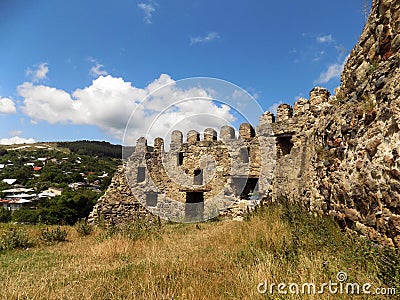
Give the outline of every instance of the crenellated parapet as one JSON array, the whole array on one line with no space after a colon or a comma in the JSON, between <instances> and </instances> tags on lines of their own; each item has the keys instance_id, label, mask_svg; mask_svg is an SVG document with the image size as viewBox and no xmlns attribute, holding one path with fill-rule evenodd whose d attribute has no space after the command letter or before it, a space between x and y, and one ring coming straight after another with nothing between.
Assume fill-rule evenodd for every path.
<instances>
[{"instance_id":1,"label":"crenellated parapet","mask_svg":"<svg viewBox=\"0 0 400 300\"><path fill-rule=\"evenodd\" d=\"M194 144L198 141L200 141L200 133L198 131L194 130L190 130L189 132L188 130L187 137L187 143Z\"/></svg>"},{"instance_id":2,"label":"crenellated parapet","mask_svg":"<svg viewBox=\"0 0 400 300\"><path fill-rule=\"evenodd\" d=\"M171 135L170 150L175 151L173 150L178 150L181 146L183 142L183 136L182 132L178 130L173 130L175 131L172 131Z\"/></svg>"},{"instance_id":3,"label":"crenellated parapet","mask_svg":"<svg viewBox=\"0 0 400 300\"><path fill-rule=\"evenodd\" d=\"M295 102L294 107L294 111L293 115L296 116L300 115L304 113L310 109L310 103L308 99L304 98L300 98Z\"/></svg>"},{"instance_id":4,"label":"crenellated parapet","mask_svg":"<svg viewBox=\"0 0 400 300\"><path fill-rule=\"evenodd\" d=\"M242 123L239 128L239 135L243 140L248 141L255 137L255 131L252 125L248 123Z\"/></svg>"},{"instance_id":5,"label":"crenellated parapet","mask_svg":"<svg viewBox=\"0 0 400 300\"><path fill-rule=\"evenodd\" d=\"M170 138L169 152L175 152L180 150L184 144L197 145L198 142L204 142L232 141L240 139L246 141L250 141L256 137L256 132L253 126L248 123L242 123L239 128L239 134L236 138L236 130L231 126L226 125L221 127L219 137L216 130L212 128L206 128L202 134L195 130L189 130L186 135L186 141L183 141L183 134L181 131L177 130L172 131ZM145 137L141 137L136 141L135 154L142 154L150 152L157 152L163 153L165 150L163 138L158 137L154 139L154 147L148 146L147 140Z\"/></svg>"},{"instance_id":6,"label":"crenellated parapet","mask_svg":"<svg viewBox=\"0 0 400 300\"><path fill-rule=\"evenodd\" d=\"M220 133L220 139L223 141L227 141L236 139L235 138L235 129L233 127L226 125L222 127L221 126Z\"/></svg>"},{"instance_id":7,"label":"crenellated parapet","mask_svg":"<svg viewBox=\"0 0 400 300\"><path fill-rule=\"evenodd\" d=\"M277 115L276 122L283 122L292 118L293 116L293 107L287 104L280 104L277 109Z\"/></svg>"},{"instance_id":8,"label":"crenellated parapet","mask_svg":"<svg viewBox=\"0 0 400 300\"><path fill-rule=\"evenodd\" d=\"M215 130L212 128L206 128L204 131L204 141L216 141L217 139L217 134L216 130Z\"/></svg>"},{"instance_id":9,"label":"crenellated parapet","mask_svg":"<svg viewBox=\"0 0 400 300\"><path fill-rule=\"evenodd\" d=\"M330 93L328 90L322 87L317 87L319 86L315 87L310 91L310 102L309 100L311 107L314 107L322 105L320 104L326 103L329 101Z\"/></svg>"},{"instance_id":10,"label":"crenellated parapet","mask_svg":"<svg viewBox=\"0 0 400 300\"><path fill-rule=\"evenodd\" d=\"M239 134L236 138L236 130L231 126L226 125L221 127L219 136L215 129L211 128L206 128L202 134L195 130L189 130L186 135L186 141L183 140L183 134L181 131L177 130L172 131L169 148L171 152L176 152L185 144L189 144L193 145L203 141L207 142L228 141L236 140L240 139L246 141L250 141L256 137L256 132L253 126L248 123L242 123L239 128ZM152 151L148 145L146 137L140 137L136 142L135 153L158 152L164 152L164 141L162 138L158 137L154 139L154 146Z\"/></svg>"},{"instance_id":11,"label":"crenellated parapet","mask_svg":"<svg viewBox=\"0 0 400 300\"><path fill-rule=\"evenodd\" d=\"M310 100L304 98L300 98L295 102L293 107L288 104L281 104L278 106L276 116L272 112L266 111L260 118L259 123L259 127L267 124L280 123L284 123L292 119L292 118L300 116L308 112L312 112L319 111L324 103L328 103L330 96L330 92L326 89L322 87L314 87L310 92L309 96ZM297 119L291 122L294 123L289 126L296 126ZM302 121L299 122L302 123Z\"/></svg>"}]
</instances>

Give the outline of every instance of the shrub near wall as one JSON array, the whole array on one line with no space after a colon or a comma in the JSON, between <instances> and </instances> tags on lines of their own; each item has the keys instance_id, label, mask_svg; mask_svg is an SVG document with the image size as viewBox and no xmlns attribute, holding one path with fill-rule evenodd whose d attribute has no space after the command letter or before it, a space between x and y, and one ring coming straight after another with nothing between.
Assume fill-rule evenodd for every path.
<instances>
[{"instance_id":1,"label":"shrub near wall","mask_svg":"<svg viewBox=\"0 0 400 300\"><path fill-rule=\"evenodd\" d=\"M0 223L6 223L10 221L11 221L11 211L8 210L3 208L0 208Z\"/></svg>"}]
</instances>

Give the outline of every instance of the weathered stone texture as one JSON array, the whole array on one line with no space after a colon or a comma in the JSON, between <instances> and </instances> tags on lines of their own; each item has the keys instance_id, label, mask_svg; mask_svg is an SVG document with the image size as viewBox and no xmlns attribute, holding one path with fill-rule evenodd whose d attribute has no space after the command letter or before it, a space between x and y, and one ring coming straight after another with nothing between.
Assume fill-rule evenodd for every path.
<instances>
[{"instance_id":1,"label":"weathered stone texture","mask_svg":"<svg viewBox=\"0 0 400 300\"><path fill-rule=\"evenodd\" d=\"M136 185L141 184L149 190L159 187L166 192L167 197L173 198L184 204L186 190L181 186L193 184L194 173L201 169L204 183L196 188L204 190L205 198L217 195L223 185L223 194L228 196L234 208L243 204L229 182L233 176L238 181L242 175L253 178L268 174L259 184L260 195L267 201L278 201L283 197L302 202L311 209L332 215L351 228L376 240L400 247L400 55L400 0L374 0L369 18L358 42L348 58L341 76L341 85L332 96L326 89L317 86L310 91L309 100L302 98L295 103L294 109L288 104L279 105L276 118L268 111L261 116L256 132L250 124L242 124L239 129L239 137L235 138L235 130L227 125L221 128L220 141L213 129L205 129L203 142L196 131L190 131L186 143L182 143L182 133L172 132L170 152L162 152L162 141L156 140L154 152L147 152L146 140L140 139L132 159L134 173L139 166L146 166L150 173L145 175L152 180L145 183L129 183ZM95 210L103 212L105 218L110 218L124 202L136 207L140 215L146 215L146 210L138 207L125 183L118 181L122 173L118 173L112 185L96 206ZM135 209L129 208L124 211L128 219Z\"/></svg>"},{"instance_id":2,"label":"weathered stone texture","mask_svg":"<svg viewBox=\"0 0 400 300\"><path fill-rule=\"evenodd\" d=\"M208 128L204 130L204 141L216 141L217 139L217 132L212 128Z\"/></svg>"},{"instance_id":3,"label":"weathered stone texture","mask_svg":"<svg viewBox=\"0 0 400 300\"><path fill-rule=\"evenodd\" d=\"M224 141L235 139L235 129L233 127L229 126L222 126L220 132L220 138L223 142Z\"/></svg>"},{"instance_id":4,"label":"weathered stone texture","mask_svg":"<svg viewBox=\"0 0 400 300\"><path fill-rule=\"evenodd\" d=\"M400 212L399 202L400 196L400 180L396 175L400 168L400 162L397 154L400 149L400 134L399 129L400 113L400 59L398 45L400 14L400 1L396 0L373 1L372 10L358 43L354 48L346 63L341 79L342 83L333 99L332 106L324 109L322 118L317 119L315 130L315 146L318 150L316 154L316 170L319 175L314 185L325 207L325 211L345 220L348 226L373 238L391 245L399 243L400 228L390 225L397 222Z\"/></svg>"},{"instance_id":5,"label":"weathered stone texture","mask_svg":"<svg viewBox=\"0 0 400 300\"><path fill-rule=\"evenodd\" d=\"M175 130L174 130L171 135L171 139L170 148L172 151L179 149L183 142L183 135L181 131Z\"/></svg>"},{"instance_id":6,"label":"weathered stone texture","mask_svg":"<svg viewBox=\"0 0 400 300\"><path fill-rule=\"evenodd\" d=\"M276 122L282 122L290 119L293 115L293 109L290 105L286 104L280 104L277 109L277 115Z\"/></svg>"},{"instance_id":7,"label":"weathered stone texture","mask_svg":"<svg viewBox=\"0 0 400 300\"><path fill-rule=\"evenodd\" d=\"M123 174L119 171L114 178L113 184L109 188L105 195L100 199L91 216L92 221L99 217L104 210L104 219L109 223L116 220L121 221L125 215L120 215L113 219L112 214L121 210L109 210L109 204L122 201L117 199L125 197L124 201L142 209L146 206L149 212L173 221L185 221L185 211L188 205L188 193L201 193L202 202L204 202L204 219L221 213L228 214L234 217L241 217L247 210L245 206L254 206L254 201L249 201L248 196L255 188L255 184L258 180L262 166L259 141L254 129L250 124L241 124L239 138L235 138L234 129L225 125L221 130L223 140L218 140L217 133L214 129L209 128L205 129L203 140L197 131L188 131L187 142L182 143L182 133L174 131L171 136L171 143L169 152L164 152L164 141L160 138L155 139L153 148L147 146L147 141L143 138L138 139L136 150L124 163ZM253 178L253 185L245 194L241 193L246 187L248 177ZM261 187L266 187L269 182L263 181ZM118 193L123 187L124 193Z\"/></svg>"},{"instance_id":8,"label":"weathered stone texture","mask_svg":"<svg viewBox=\"0 0 400 300\"><path fill-rule=\"evenodd\" d=\"M132 223L139 219L143 220L147 220L152 223L156 220L154 216L135 199L127 182L123 168L121 166L114 176L110 185L104 195L99 199L89 217L89 221L94 223L107 225L118 224Z\"/></svg>"}]
</instances>

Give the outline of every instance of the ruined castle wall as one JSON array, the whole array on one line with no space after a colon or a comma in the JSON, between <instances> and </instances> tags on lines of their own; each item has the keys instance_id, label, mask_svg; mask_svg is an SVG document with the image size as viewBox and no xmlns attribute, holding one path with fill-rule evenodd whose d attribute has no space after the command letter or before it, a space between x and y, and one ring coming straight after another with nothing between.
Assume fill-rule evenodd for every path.
<instances>
[{"instance_id":1,"label":"ruined castle wall","mask_svg":"<svg viewBox=\"0 0 400 300\"><path fill-rule=\"evenodd\" d=\"M259 122L271 122L276 143L277 159L271 196L272 200L278 200L283 197L302 202L313 210L323 211L334 216L348 227L387 244L400 247L400 66L400 0L374 0L372 10L358 43L354 48L346 63L341 79L341 86L331 98L327 90L317 87L310 91L309 100L302 98L297 101L293 109L285 103L278 108L276 118L268 112L264 114Z\"/></svg>"},{"instance_id":2,"label":"ruined castle wall","mask_svg":"<svg viewBox=\"0 0 400 300\"><path fill-rule=\"evenodd\" d=\"M134 196L127 182L122 165L114 175L111 183L104 195L97 202L89 216L89 222L99 224L109 225L116 224L131 224L139 219L153 222L156 220L154 216L139 203Z\"/></svg>"},{"instance_id":3,"label":"ruined castle wall","mask_svg":"<svg viewBox=\"0 0 400 300\"><path fill-rule=\"evenodd\" d=\"M199 132L192 130L188 132L184 142L182 132L176 131L172 132L171 137L170 151L166 152L164 148L164 141L160 138L155 138L153 150L151 152L145 138L138 139L135 151L124 163L123 174L119 171L114 179L124 186L124 194L118 193L113 184L96 206L90 219L101 216L103 208L107 214L105 219L112 220L112 213L120 213L118 209L107 211L107 203L123 196L124 200L146 208L151 213L173 221L182 221L187 220L185 216L189 193L200 193L204 207L204 218L217 215L228 207L231 213L236 214L242 191L247 183L246 179L250 177L258 179L260 174L261 164L260 146L253 127L249 124L242 124L239 129L239 136L235 137L235 130L227 125L221 128L220 140L215 129L205 128L202 138ZM118 220L122 220L124 216L118 216ZM129 194L126 189L130 189Z\"/></svg>"},{"instance_id":4,"label":"ruined castle wall","mask_svg":"<svg viewBox=\"0 0 400 300\"><path fill-rule=\"evenodd\" d=\"M321 113L323 117L318 119L315 125L315 159L314 166L319 176L314 186L322 197L326 207L326 211L344 222L349 227L382 242L400 247L400 162L398 156L400 152L400 58L399 54L400 44L400 0L375 0L371 13L358 42L347 61L341 78L342 84L330 102L333 106L324 108Z\"/></svg>"},{"instance_id":5,"label":"ruined castle wall","mask_svg":"<svg viewBox=\"0 0 400 300\"><path fill-rule=\"evenodd\" d=\"M203 170L203 180L209 182L216 175L215 185L199 187L206 193L213 193L218 185L224 184L227 177L256 177L267 174L258 184L263 198L276 201L283 197L301 202L313 210L321 211L334 216L347 226L377 240L400 247L400 51L400 0L374 0L371 13L359 41L350 54L341 77L341 86L332 97L326 89L316 87L310 91L309 100L301 98L292 106L284 104L278 108L276 117L268 111L262 115L255 134L251 126L243 124L239 129L240 137L235 137L235 129L225 126L221 129L219 140L214 130L207 128L202 141L198 132L190 132L185 143L181 132L172 132L170 152L163 152L163 140L155 140L155 152L148 152L144 140L139 141L136 152L129 161L134 166L130 172L137 172L139 166L151 170L145 174L144 183L133 182L134 186L140 184L150 192L160 187L170 196L179 199L178 203L184 204L185 190L181 184L192 182L195 169ZM136 205L146 199L134 199L119 171L109 189L96 206L94 211L101 211L105 218L129 218L133 215L147 216L146 210ZM177 173L180 184L171 182L168 172ZM223 194L228 195L233 202L237 201L228 185ZM199 157L205 155L211 158L200 165ZM216 169L216 173L207 173L207 168ZM245 152L249 153L249 162L244 157ZM125 202L127 209L120 209Z\"/></svg>"},{"instance_id":6,"label":"ruined castle wall","mask_svg":"<svg viewBox=\"0 0 400 300\"><path fill-rule=\"evenodd\" d=\"M316 120L322 119L321 110L329 106L329 93L325 88L317 87L310 92L310 100L302 98L295 103L294 108L287 104L283 104L278 107L276 119L271 113L265 113L260 119L260 123L257 129L260 136L266 136L263 132L263 123L268 123L271 125L273 136L276 146L276 164L274 170L271 194L269 196L270 200L277 201L283 198L288 198L297 201L301 201L313 209L322 211L324 207L324 202L321 196L315 187L315 182L319 180L315 166L315 128Z\"/></svg>"}]
</instances>

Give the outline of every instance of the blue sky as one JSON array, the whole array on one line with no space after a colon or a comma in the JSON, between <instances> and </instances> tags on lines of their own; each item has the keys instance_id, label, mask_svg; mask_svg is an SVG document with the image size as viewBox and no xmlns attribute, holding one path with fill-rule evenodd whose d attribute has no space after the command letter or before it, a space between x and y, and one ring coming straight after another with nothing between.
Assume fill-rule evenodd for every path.
<instances>
[{"instance_id":1,"label":"blue sky","mask_svg":"<svg viewBox=\"0 0 400 300\"><path fill-rule=\"evenodd\" d=\"M0 144L15 141L53 141L87 139L102 140L120 143L130 114L151 91L166 84L174 85L181 79L199 76L217 78L233 83L253 95L263 110L271 109L279 103L293 104L298 97L308 97L308 92L316 85L324 86L332 92L340 84L339 75L344 61L357 41L365 23L364 0L256 1L176 1L91 0L81 1L40 0L36 1L1 0L0 8ZM217 116L234 123L235 118L213 102L201 107L208 113L215 112ZM138 118L134 138L148 126L149 105ZM183 115L190 110L197 111L201 105L176 108ZM173 94L180 87L168 90ZM220 125L211 121L209 126Z\"/></svg>"}]
</instances>

